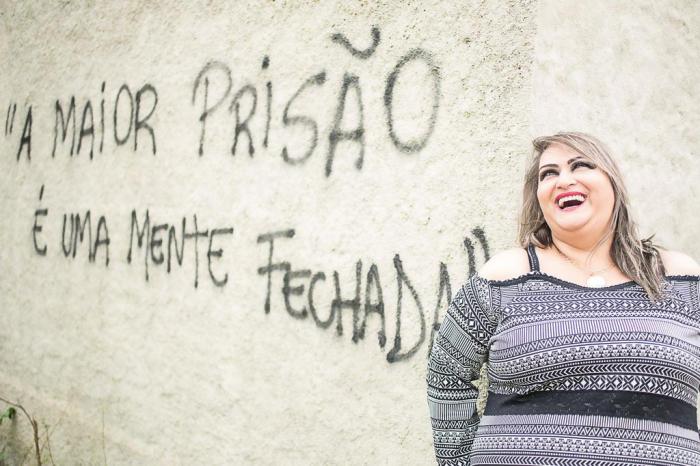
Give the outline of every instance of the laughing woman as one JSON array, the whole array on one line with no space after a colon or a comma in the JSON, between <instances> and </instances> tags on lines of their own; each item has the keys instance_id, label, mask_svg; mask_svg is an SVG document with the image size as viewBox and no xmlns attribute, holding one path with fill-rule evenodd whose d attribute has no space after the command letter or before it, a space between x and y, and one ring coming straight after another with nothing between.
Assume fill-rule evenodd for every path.
<instances>
[{"instance_id":1,"label":"laughing woman","mask_svg":"<svg viewBox=\"0 0 700 466\"><path fill-rule=\"evenodd\" d=\"M428 399L437 462L441 465L542 465L561 464L583 466L700 465L696 403L700 382L700 266L685 254L658 249L650 240L639 239L619 170L606 147L594 137L581 133L561 133L535 139L533 158L525 178L519 237L521 248L505 251L492 258L455 294L432 347L427 373ZM487 359L489 383L487 404L481 418L476 411L477 390L472 384Z\"/></svg>"}]
</instances>

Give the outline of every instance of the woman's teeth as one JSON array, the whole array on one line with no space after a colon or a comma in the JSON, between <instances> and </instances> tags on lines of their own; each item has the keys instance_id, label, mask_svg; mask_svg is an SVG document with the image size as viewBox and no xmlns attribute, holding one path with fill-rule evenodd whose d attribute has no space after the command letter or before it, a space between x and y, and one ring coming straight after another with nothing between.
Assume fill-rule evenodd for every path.
<instances>
[{"instance_id":1,"label":"woman's teeth","mask_svg":"<svg viewBox=\"0 0 700 466\"><path fill-rule=\"evenodd\" d=\"M569 207L574 205L578 205L584 202L585 197L581 195L572 195L570 196L563 197L558 200L558 206L561 208Z\"/></svg>"}]
</instances>

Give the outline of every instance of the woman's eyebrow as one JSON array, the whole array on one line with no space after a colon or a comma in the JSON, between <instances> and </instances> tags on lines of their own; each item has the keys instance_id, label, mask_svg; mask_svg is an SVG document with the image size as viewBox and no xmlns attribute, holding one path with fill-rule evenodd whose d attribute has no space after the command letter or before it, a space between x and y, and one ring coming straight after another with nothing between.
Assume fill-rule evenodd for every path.
<instances>
[{"instance_id":1,"label":"woman's eyebrow","mask_svg":"<svg viewBox=\"0 0 700 466\"><path fill-rule=\"evenodd\" d=\"M567 161L567 164L571 164L577 160L585 158L581 156L577 156ZM553 163L549 163L551 164L546 164L539 167L540 171L542 168L549 167L553 167L558 168L558 165Z\"/></svg>"}]
</instances>

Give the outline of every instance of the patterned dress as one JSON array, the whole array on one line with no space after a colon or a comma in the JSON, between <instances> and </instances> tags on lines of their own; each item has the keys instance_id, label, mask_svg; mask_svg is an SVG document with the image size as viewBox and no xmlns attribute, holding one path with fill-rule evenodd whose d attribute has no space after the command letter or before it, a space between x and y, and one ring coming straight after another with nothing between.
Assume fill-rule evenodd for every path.
<instances>
[{"instance_id":1,"label":"patterned dress","mask_svg":"<svg viewBox=\"0 0 700 466\"><path fill-rule=\"evenodd\" d=\"M700 383L700 309L698 276L667 276L665 300L652 304L642 287L632 281L602 288L590 288L564 281L540 272L534 247L528 248L531 272L508 281L489 281L475 274L457 291L433 344L427 372L428 400L438 465L482 466L505 465L589 466L700 465L700 440L698 434L696 402ZM480 366L488 359L489 394L483 417L476 413L477 388L470 382L479 378Z\"/></svg>"}]
</instances>

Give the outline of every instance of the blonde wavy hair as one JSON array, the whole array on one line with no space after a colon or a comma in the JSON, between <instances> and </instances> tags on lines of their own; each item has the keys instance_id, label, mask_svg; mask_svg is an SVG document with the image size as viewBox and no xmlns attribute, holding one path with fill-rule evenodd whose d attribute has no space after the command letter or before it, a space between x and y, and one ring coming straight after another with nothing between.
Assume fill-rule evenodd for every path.
<instances>
[{"instance_id":1,"label":"blonde wavy hair","mask_svg":"<svg viewBox=\"0 0 700 466\"><path fill-rule=\"evenodd\" d=\"M608 231L595 245L594 251L612 235L611 257L616 266L632 280L644 288L652 301L660 300L664 297L665 270L659 254L659 246L652 242L653 236L640 240L637 226L631 215L627 192L620 171L609 150L601 141L589 134L578 132L561 132L554 135L539 137L533 140L533 155L526 172L518 238L522 247L526 247L530 244L545 248L553 244L551 230L546 222L538 201L537 194L540 155L552 144L557 143L567 146L591 161L605 173L610 180L614 194L615 201Z\"/></svg>"}]
</instances>

